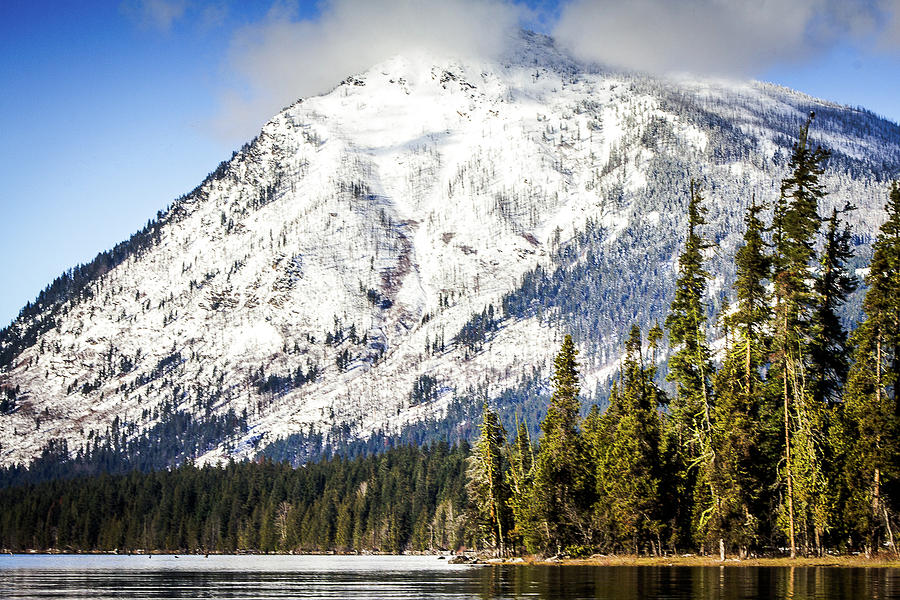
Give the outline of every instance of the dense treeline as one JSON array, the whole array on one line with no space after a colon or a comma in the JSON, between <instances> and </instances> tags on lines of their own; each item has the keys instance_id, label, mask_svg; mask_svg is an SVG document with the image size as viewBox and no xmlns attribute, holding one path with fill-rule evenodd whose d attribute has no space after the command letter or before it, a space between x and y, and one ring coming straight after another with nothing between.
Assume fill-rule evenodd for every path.
<instances>
[{"instance_id":1,"label":"dense treeline","mask_svg":"<svg viewBox=\"0 0 900 600\"><path fill-rule=\"evenodd\" d=\"M175 409L173 403L165 403L157 423L137 435L133 426L123 425L117 416L104 436L94 435L85 446L71 449L65 439L50 439L39 455L27 465L13 465L0 468L0 488L55 479L104 474L123 474L134 470L145 472L169 468L215 448L223 440L229 443L237 436L247 432L246 413L239 415L230 409L222 415L197 416Z\"/></svg>"},{"instance_id":2,"label":"dense treeline","mask_svg":"<svg viewBox=\"0 0 900 600\"><path fill-rule=\"evenodd\" d=\"M451 447L444 442L420 448L410 446L392 449L380 455L353 459L335 458L297 468L269 461L200 468L188 464L173 470L52 481L0 490L0 546L10 550L149 550L222 552L247 551L357 551L368 549L389 552L458 548L466 542L465 462L469 449L467 444Z\"/></svg>"},{"instance_id":3,"label":"dense treeline","mask_svg":"<svg viewBox=\"0 0 900 600\"><path fill-rule=\"evenodd\" d=\"M639 325L633 325L605 413L595 406L582 418L575 344L568 335L555 361L552 396L537 446L520 423L510 444L496 413L486 406L480 435L469 461L469 485L480 542L504 554L509 548L545 553L707 551L745 555L761 551L822 555L827 549L898 552L894 536L900 489L900 410L896 389L900 366L900 185L893 183L886 207L887 217L875 243L866 279L865 318L849 337L838 312L859 283L850 267L852 234L842 218L853 206L819 216L826 190L819 181L830 153L808 143L809 117L796 144L768 225L760 219L765 207L754 198L745 217L744 243L735 256L734 300L719 311L718 326L723 346L714 351L709 320L710 274L704 269L711 244L704 238L705 210L700 188L691 181L686 238L679 258L675 292L664 328L653 324L644 339ZM657 366L664 341L668 341L667 378L673 385L668 395L658 383Z\"/></svg>"},{"instance_id":4,"label":"dense treeline","mask_svg":"<svg viewBox=\"0 0 900 600\"><path fill-rule=\"evenodd\" d=\"M186 466L170 471L57 481L0 490L0 543L9 548L309 551L422 550L474 545L504 553L525 551L545 554L607 552L654 553L689 551L748 554L759 552L822 554L827 550L898 551L895 542L900 495L900 409L896 392L900 360L900 185L893 183L865 279L864 318L851 335L840 317L841 307L860 284L853 269L852 234L844 219L852 205L820 215L827 192L819 180L830 153L807 142L812 116L802 128L778 195L769 206L753 197L744 219L744 239L731 265L736 275L729 303L718 305L707 269L711 249L702 189L691 181L686 234L678 260L675 292L663 323L633 324L626 338L620 368L604 406L581 407L576 345L567 335L554 362L551 398L534 443L534 413L512 414L503 399L481 411L480 435L471 451L464 442L452 449L445 443L391 449L384 435L355 447L356 458L330 458L298 468L291 467L329 451L320 434L301 434L265 450L276 462L233 464L221 469ZM472 404L453 402L444 424L447 435L464 437L475 422ZM498 323L490 308L471 322L462 341L476 351ZM417 382L410 403L432 400L437 382L424 378ZM503 311L535 309L528 295L504 297ZM418 442L433 423L412 432ZM349 430L338 435L340 445L351 442ZM671 387L662 388L662 365Z\"/></svg>"}]
</instances>

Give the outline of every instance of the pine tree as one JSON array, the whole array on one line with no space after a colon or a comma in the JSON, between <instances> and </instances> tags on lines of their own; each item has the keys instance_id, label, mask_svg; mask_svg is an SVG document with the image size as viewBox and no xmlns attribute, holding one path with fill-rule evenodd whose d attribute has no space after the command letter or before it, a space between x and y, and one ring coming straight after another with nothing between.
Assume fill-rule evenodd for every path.
<instances>
[{"instance_id":1,"label":"pine tree","mask_svg":"<svg viewBox=\"0 0 900 600\"><path fill-rule=\"evenodd\" d=\"M834 403L839 399L842 384L846 379L849 366L849 354L847 333L841 321L838 311L858 285L856 277L848 271L847 263L852 257L851 241L852 235L848 225L841 226L841 215L856 208L848 204L841 212L834 208L830 218L826 219L827 227L820 264L820 273L815 282L816 302L811 323L813 337L810 346L810 377L813 387L813 397L816 404Z\"/></svg>"},{"instance_id":2,"label":"pine tree","mask_svg":"<svg viewBox=\"0 0 900 600\"><path fill-rule=\"evenodd\" d=\"M849 226L841 224L841 215L856 208L848 204L841 210L833 209L830 217L824 220L827 225L824 238L824 244L819 261L819 270L814 283L815 299L810 326L810 336L808 380L812 398L811 404L822 416L820 423L822 440L820 461L823 483L818 494L824 497L818 501L817 512L827 515L833 512L833 483L842 477L842 464L847 458L842 452L842 442L837 436L843 436L839 423L842 411L839 403L848 372L850 356L847 332L838 313L858 284L855 276L848 271L847 264L852 257L851 241L852 237ZM817 550L821 552L821 542L817 541Z\"/></svg>"},{"instance_id":3,"label":"pine tree","mask_svg":"<svg viewBox=\"0 0 900 600\"><path fill-rule=\"evenodd\" d=\"M810 114L795 145L789 165L791 174L783 180L779 200L775 208L773 274L775 286L775 347L774 376L769 380L779 384L784 416L784 462L785 500L782 507L783 527L790 543L792 557L796 556L798 528L807 549L810 543L809 529L812 529L816 549L821 552L821 537L827 524L825 484L821 458L823 446L824 407L815 404L809 378L811 325L816 298L811 267L815 257L815 239L821 223L817 207L826 193L818 178L824 173L823 164L830 154L820 147L810 148L807 135L815 113Z\"/></svg>"},{"instance_id":4,"label":"pine tree","mask_svg":"<svg viewBox=\"0 0 900 600\"><path fill-rule=\"evenodd\" d=\"M738 338L735 349L743 359L741 373L742 382L745 394L749 396L757 394L761 384L761 378L759 370L765 363L770 342L766 327L771 318L770 296L764 284L771 274L772 261L766 250L767 246L763 239L764 227L758 215L765 208L754 201L745 218L745 226L744 245L736 252L735 263L737 272L734 287L737 299L736 311L728 318Z\"/></svg>"},{"instance_id":5,"label":"pine tree","mask_svg":"<svg viewBox=\"0 0 900 600\"><path fill-rule=\"evenodd\" d=\"M590 530L585 507L588 470L583 456L583 445L579 429L579 397L578 364L576 358L578 352L570 335L566 335L560 350L554 361L553 392L547 414L541 425L543 435L537 456L534 493L543 522L545 549L555 549L558 554L568 545L589 543Z\"/></svg>"},{"instance_id":6,"label":"pine tree","mask_svg":"<svg viewBox=\"0 0 900 600\"><path fill-rule=\"evenodd\" d=\"M719 500L710 474L716 460L711 441L713 408L711 380L714 371L706 335L706 306L703 299L706 294L709 275L703 268L703 252L708 246L698 231L706 222L704 218L706 211L699 186L692 180L690 184L690 198L688 206L688 230L683 251L679 257L679 268L674 298L666 323L669 334L669 343L674 352L670 358L668 379L676 383L676 395L672 405L672 419L682 453L687 489L692 499L691 529L701 536L705 535L710 514Z\"/></svg>"},{"instance_id":7,"label":"pine tree","mask_svg":"<svg viewBox=\"0 0 900 600\"><path fill-rule=\"evenodd\" d=\"M508 505L509 493L504 469L503 450L506 438L506 433L496 412L485 402L483 409L483 418L480 435L470 455L467 473L469 497L472 502L475 521L482 531L484 538L490 540L491 547L501 555L505 556L505 545L508 533Z\"/></svg>"},{"instance_id":8,"label":"pine tree","mask_svg":"<svg viewBox=\"0 0 900 600\"><path fill-rule=\"evenodd\" d=\"M606 472L603 468L607 453L612 446L611 440L610 420L606 415L601 413L600 409L596 404L591 407L582 424L582 434L584 442L586 458L590 467L594 472L595 490L596 494L595 505L591 507L595 546L604 550L614 550L618 541L615 535L610 503L604 493ZM611 399L615 398L618 392L617 384L613 384L611 391Z\"/></svg>"},{"instance_id":9,"label":"pine tree","mask_svg":"<svg viewBox=\"0 0 900 600\"><path fill-rule=\"evenodd\" d=\"M889 505L884 494L886 474L896 476L900 451L900 399L897 394L897 386L900 379L900 185L894 181L886 208L887 218L873 247L873 255L866 280L868 287L864 302L866 317L852 336L854 362L849 374L845 395L842 439L847 449L846 484L849 491L846 514L851 518L855 532L864 537L867 553L878 549L881 523L892 547L897 551L890 524Z\"/></svg>"},{"instance_id":10,"label":"pine tree","mask_svg":"<svg viewBox=\"0 0 900 600\"><path fill-rule=\"evenodd\" d=\"M540 519L535 510L534 487L534 464L535 460L533 448L526 424L516 414L517 434L513 443L509 450L509 477L510 497L508 503L512 513L514 529L509 536L519 544L524 544L527 549L532 550L540 547L542 536L540 528Z\"/></svg>"},{"instance_id":11,"label":"pine tree","mask_svg":"<svg viewBox=\"0 0 900 600\"><path fill-rule=\"evenodd\" d=\"M772 316L765 284L770 275L771 263L763 237L765 229L758 215L764 208L753 201L745 217L744 243L735 256L737 275L734 287L737 297L732 312L726 310L722 320L726 335L726 354L721 368L714 378L716 402L713 421L712 443L717 461L713 473L713 484L719 492L719 497L710 518L709 531L725 543L738 546L743 557L758 538L761 493L768 483L766 459L773 459L760 453L765 428L762 420L764 384L761 373L766 361L769 342L766 326Z\"/></svg>"},{"instance_id":12,"label":"pine tree","mask_svg":"<svg viewBox=\"0 0 900 600\"><path fill-rule=\"evenodd\" d=\"M597 523L608 532L607 536L616 547L636 553L649 546L657 552L661 551L663 500L661 484L662 466L662 426L658 407L664 400L663 394L653 381L656 369L654 364L645 365L641 350L641 333L637 326L633 326L626 344L626 352L619 381L613 386L609 408L590 429L595 431L592 446L596 459L598 500L595 505L595 518Z\"/></svg>"}]
</instances>

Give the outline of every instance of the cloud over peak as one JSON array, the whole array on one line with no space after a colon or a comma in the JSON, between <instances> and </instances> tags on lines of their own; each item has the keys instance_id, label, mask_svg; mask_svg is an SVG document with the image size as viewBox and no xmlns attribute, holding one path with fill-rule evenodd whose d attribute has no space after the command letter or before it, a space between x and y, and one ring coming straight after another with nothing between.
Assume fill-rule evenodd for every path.
<instances>
[{"instance_id":1,"label":"cloud over peak","mask_svg":"<svg viewBox=\"0 0 900 600\"><path fill-rule=\"evenodd\" d=\"M875 44L879 50L897 51L900 44L900 0L755 0L685 0L674 2L663 0L572 0L564 5L553 32L558 41L580 58L623 68L660 73L675 71L725 75L758 75L760 71L782 63L802 62L839 44Z\"/></svg>"},{"instance_id":2,"label":"cloud over peak","mask_svg":"<svg viewBox=\"0 0 900 600\"><path fill-rule=\"evenodd\" d=\"M504 52L513 32L524 25L550 34L576 58L619 68L655 73L684 72L713 75L761 77L770 68L787 64L801 64L840 45L852 45L873 53L892 53L900 51L900 0L625 0L322 0L312 12L309 3L278 1L263 19L240 28L232 36L226 67L229 87L222 95L215 129L230 140L251 136L265 120L296 99L328 91L342 79L397 54L422 49L459 56L494 57ZM140 0L160 24L170 23L186 0Z\"/></svg>"},{"instance_id":3,"label":"cloud over peak","mask_svg":"<svg viewBox=\"0 0 900 600\"><path fill-rule=\"evenodd\" d=\"M314 18L298 18L295 5L276 4L263 21L239 29L232 41L229 64L240 85L224 98L220 124L229 133L258 127L260 118L266 118L297 98L326 92L345 76L362 71L392 56L416 48L465 56L492 57L502 52L510 33L517 29L525 9L514 3L500 0L329 0L321 4L321 12Z\"/></svg>"}]
</instances>

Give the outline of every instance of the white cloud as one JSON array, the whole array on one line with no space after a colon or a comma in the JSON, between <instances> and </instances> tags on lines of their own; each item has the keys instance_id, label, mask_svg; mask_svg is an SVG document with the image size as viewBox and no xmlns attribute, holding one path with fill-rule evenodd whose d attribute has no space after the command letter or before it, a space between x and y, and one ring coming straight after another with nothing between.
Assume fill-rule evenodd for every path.
<instances>
[{"instance_id":1,"label":"white cloud","mask_svg":"<svg viewBox=\"0 0 900 600\"><path fill-rule=\"evenodd\" d=\"M659 73L678 72L758 77L776 65L807 62L838 44L853 44L865 54L900 51L900 0L564 0L559 6L534 0L321 0L317 17L299 19L296 1L278 1L263 20L237 30L231 41L218 112L212 123L216 135L234 143L252 136L267 119L296 99L326 92L343 79L393 55L415 48L488 58L502 52L513 30L523 25L551 32L559 43L579 58L622 68ZM143 0L145 4L178 4L177 0Z\"/></svg>"},{"instance_id":2,"label":"white cloud","mask_svg":"<svg viewBox=\"0 0 900 600\"><path fill-rule=\"evenodd\" d=\"M510 32L515 30L526 11L518 5L502 0L327 0L321 6L321 14L314 20L297 19L293 5L277 4L262 22L245 27L236 34L231 47L229 66L236 85L223 94L220 113L215 123L217 131L229 138L238 139L253 134L263 122L281 108L299 98L327 91L348 75L365 70L380 61L410 49L421 48L458 55L492 56L502 51Z\"/></svg>"},{"instance_id":3,"label":"white cloud","mask_svg":"<svg viewBox=\"0 0 900 600\"><path fill-rule=\"evenodd\" d=\"M862 47L899 48L900 41L900 0L682 0L677 2L666 0L572 0L563 6L553 33L557 40L581 58L624 68L656 72L684 71L736 75L752 75L779 63L804 61L838 43L851 43Z\"/></svg>"}]
</instances>

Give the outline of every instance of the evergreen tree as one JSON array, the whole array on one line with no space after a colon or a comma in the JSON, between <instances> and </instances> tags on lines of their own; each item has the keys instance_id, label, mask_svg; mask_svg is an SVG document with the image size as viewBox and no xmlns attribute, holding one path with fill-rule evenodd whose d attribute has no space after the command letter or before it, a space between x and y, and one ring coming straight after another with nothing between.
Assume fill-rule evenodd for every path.
<instances>
[{"instance_id":1,"label":"evergreen tree","mask_svg":"<svg viewBox=\"0 0 900 600\"><path fill-rule=\"evenodd\" d=\"M578 364L576 358L578 352L570 335L566 335L561 348L554 361L553 392L547 414L541 425L543 435L536 459L534 496L544 529L543 547L547 550L555 549L558 554L566 547L573 544L589 544L591 535L586 508L586 501L588 470L584 460L582 439L579 430L579 397Z\"/></svg>"},{"instance_id":2,"label":"evergreen tree","mask_svg":"<svg viewBox=\"0 0 900 600\"><path fill-rule=\"evenodd\" d=\"M674 300L666 320L670 346L674 351L669 360L669 380L676 382L676 395L672 405L672 419L682 456L686 491L692 499L690 523L692 532L705 536L711 512L719 501L711 475L716 460L711 438L713 409L711 378L714 372L708 343L706 337L706 306L703 299L706 294L709 275L703 268L703 252L708 246L698 231L706 222L704 218L706 211L699 186L692 180L690 184L690 198L688 206L688 230L684 248L679 258L679 268Z\"/></svg>"},{"instance_id":3,"label":"evergreen tree","mask_svg":"<svg viewBox=\"0 0 900 600\"><path fill-rule=\"evenodd\" d=\"M509 451L509 478L510 496L508 504L512 512L514 530L510 532L510 537L515 540L517 544L523 544L528 548L540 547L541 541L541 533L539 525L539 515L535 514L534 483L534 450L531 442L526 423L520 419L516 414L517 435Z\"/></svg>"},{"instance_id":4,"label":"evergreen tree","mask_svg":"<svg viewBox=\"0 0 900 600\"><path fill-rule=\"evenodd\" d=\"M815 114L811 112L794 147L789 165L791 174L783 180L774 219L774 246L773 275L775 286L775 343L776 357L771 381L779 385L784 417L784 472L785 491L782 512L783 527L790 543L792 557L796 556L797 534L801 533L804 546L808 551L812 539L817 550L821 552L821 537L827 524L827 507L824 476L822 466L824 407L815 403L809 377L811 325L816 299L811 268L815 257L815 241L821 222L818 212L819 203L826 193L818 178L824 173L823 164L830 154L820 147L811 148L808 139L808 131Z\"/></svg>"},{"instance_id":5,"label":"evergreen tree","mask_svg":"<svg viewBox=\"0 0 900 600\"><path fill-rule=\"evenodd\" d=\"M846 516L852 521L851 530L864 538L867 553L879 548L879 536L882 532L887 535L889 543L897 550L890 523L888 500L885 496L886 480L897 479L900 453L900 399L897 394L897 386L900 379L900 185L894 181L886 208L887 218L873 247L873 255L866 280L868 287L864 302L866 317L852 336L854 363L850 370L845 396L842 440L846 449L845 485L848 491Z\"/></svg>"},{"instance_id":6,"label":"evergreen tree","mask_svg":"<svg viewBox=\"0 0 900 600\"><path fill-rule=\"evenodd\" d=\"M606 414L602 414L599 408L595 403L590 409L582 424L582 434L584 442L586 458L591 468L595 473L595 505L591 508L592 514L592 526L594 530L594 545L606 551L612 551L617 547L618 540L615 534L611 509L608 499L604 494L606 472L602 467L607 457L606 455L612 446L612 432L609 425L611 421ZM618 393L617 383L614 383L611 392L611 399L615 398Z\"/></svg>"},{"instance_id":7,"label":"evergreen tree","mask_svg":"<svg viewBox=\"0 0 900 600\"><path fill-rule=\"evenodd\" d=\"M467 473L469 498L473 508L474 520L481 530L485 539L490 540L491 547L501 555L505 556L505 545L509 529L508 520L508 506L509 492L505 478L503 454L506 433L496 412L485 402L483 409L483 418L480 435L470 455Z\"/></svg>"},{"instance_id":8,"label":"evergreen tree","mask_svg":"<svg viewBox=\"0 0 900 600\"><path fill-rule=\"evenodd\" d=\"M772 314L769 295L765 283L771 275L772 260L766 251L767 245L763 239L764 227L758 215L765 208L754 201L745 218L745 227L744 244L735 254L736 278L734 285L737 301L734 313L729 316L729 321L737 337L734 349L742 358L741 378L745 394L749 396L757 395L761 386L760 368L765 364L770 342L769 336L766 330Z\"/></svg>"},{"instance_id":9,"label":"evergreen tree","mask_svg":"<svg viewBox=\"0 0 900 600\"><path fill-rule=\"evenodd\" d=\"M820 273L815 282L816 301L811 323L810 367L810 377L813 387L813 400L818 404L833 403L839 399L842 384L846 380L849 363L849 355L847 333L837 312L857 286L857 279L848 271L847 264L852 257L851 241L852 235L848 225L841 227L840 215L856 208L848 204L841 212L834 208L830 218L826 219L827 227L820 264Z\"/></svg>"},{"instance_id":10,"label":"evergreen tree","mask_svg":"<svg viewBox=\"0 0 900 600\"><path fill-rule=\"evenodd\" d=\"M635 324L630 332L621 374L618 382L613 386L609 408L602 417L591 416L592 441L591 446L596 461L598 498L595 504L595 520L615 547L636 553L649 546L658 553L662 548L662 516L664 502L660 483L662 472L662 425L658 406L664 401L664 396L654 382L655 364L645 365L641 350L641 332Z\"/></svg>"},{"instance_id":11,"label":"evergreen tree","mask_svg":"<svg viewBox=\"0 0 900 600\"><path fill-rule=\"evenodd\" d=\"M808 375L813 407L823 416L820 426L822 439L820 460L823 480L819 512L826 514L833 513L834 499L834 483L841 478L846 459L839 436L844 434L839 423L842 411L839 403L848 372L850 353L847 334L838 311L857 286L857 280L848 270L847 263L852 257L850 228L841 224L841 215L855 208L848 204L841 212L833 208L830 218L824 220L827 224L817 277L814 284L815 299L810 326L809 368ZM817 551L822 552L818 534L817 539Z\"/></svg>"},{"instance_id":12,"label":"evergreen tree","mask_svg":"<svg viewBox=\"0 0 900 600\"><path fill-rule=\"evenodd\" d=\"M726 338L726 349L724 361L714 380L716 400L713 423L712 442L717 460L713 472L713 484L719 492L719 497L710 518L709 531L729 546L737 546L744 557L758 538L761 493L773 479L767 476L768 468L777 458L760 453L765 428L762 416L764 412L762 370L765 364L769 341L766 327L771 317L769 297L765 284L770 275L771 263L763 237L765 228L758 216L764 207L753 201L745 217L744 243L735 255L737 275L734 285L736 301L731 312L726 309L723 321Z\"/></svg>"}]
</instances>

